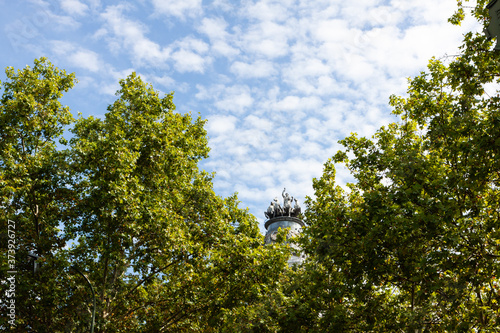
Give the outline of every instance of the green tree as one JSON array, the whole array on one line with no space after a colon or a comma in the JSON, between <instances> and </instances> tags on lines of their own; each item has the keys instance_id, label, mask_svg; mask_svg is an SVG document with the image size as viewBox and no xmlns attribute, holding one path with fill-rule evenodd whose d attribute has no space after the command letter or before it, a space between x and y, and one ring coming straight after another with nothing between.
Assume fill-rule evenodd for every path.
<instances>
[{"instance_id":1,"label":"green tree","mask_svg":"<svg viewBox=\"0 0 500 333\"><path fill-rule=\"evenodd\" d=\"M251 321L255 319L255 311L243 310L257 307L276 286L286 265L288 250L282 246L265 247L255 218L239 206L236 196L223 198L214 194L211 175L197 168L198 162L209 155L203 120L175 112L172 93L163 97L134 73L121 81L116 102L110 105L104 119L79 117L71 131L73 135L68 150L57 150L54 140L62 135L64 125L69 125L72 118L67 108L61 108L57 101L60 91L70 89L75 77L56 69L47 60L35 61L35 69L27 68L18 76L10 75L2 103L2 117L15 119L24 112L27 119L41 118L28 127L20 120L16 119L20 134L11 140L13 130L6 126L2 133L2 206L9 210L9 218L26 228L17 230L19 243L40 255L43 262L38 276L24 271L22 276L29 276L18 295L17 331L88 332L92 305L90 290L82 278L69 268L73 264L88 277L96 292L97 306L95 332L193 332L230 331L230 323L239 318ZM21 174L14 178L11 174L14 166L26 172L30 162L9 159L24 151L23 139L38 136L45 138L47 153L39 154L36 166L42 169L35 180L41 184L33 189L33 179ZM39 111L40 107L26 108L24 102L44 96L35 89L51 87L47 111ZM37 241L37 225L43 225L43 243ZM38 129L36 124L49 124L58 130ZM31 81L21 80L23 76L34 77ZM24 95L16 94L19 88L23 86ZM38 222L42 213L45 224Z\"/></svg>"},{"instance_id":2,"label":"green tree","mask_svg":"<svg viewBox=\"0 0 500 333\"><path fill-rule=\"evenodd\" d=\"M98 294L98 329L104 331L207 331L210 327L219 328L233 309L255 303L277 279L286 262L286 250L263 248L257 222L254 217L238 207L236 197L221 198L213 193L211 175L198 169L197 162L208 155L207 139L203 121L199 118L193 121L190 115L176 113L171 94L162 97L133 73L127 79L120 81L119 99L110 106L104 120L92 118L78 120L73 132L75 136L71 141L75 171L82 178L78 185L79 198L75 218L67 231L78 236L78 245L69 252L94 281Z\"/></svg>"},{"instance_id":3,"label":"green tree","mask_svg":"<svg viewBox=\"0 0 500 333\"><path fill-rule=\"evenodd\" d=\"M6 271L16 271L16 312L19 326L27 325L28 319L36 320L38 324L31 326L33 330L49 328L61 318L57 310L57 299L61 297L62 288L56 288L57 284L65 284L64 277L49 271L41 272L36 278L29 268L28 253L41 256L46 267L64 267L66 260L61 249L65 246L67 238L61 233L60 226L63 221L67 173L67 151L57 149L58 141L64 145L65 141L62 136L65 126L74 121L68 107L63 107L59 101L63 93L72 88L76 80L73 74L69 74L53 66L48 60L42 58L35 61L34 67L16 71L9 66L6 70L7 81L0 85L3 92L0 104L0 195L2 240L1 245L2 255L7 260L7 223L9 219L15 227L16 260L15 269L9 268L6 260L2 260L1 277L7 277ZM4 311L6 298L5 291L6 285L2 283L0 292ZM6 327L8 317L1 315L0 326Z\"/></svg>"},{"instance_id":4,"label":"green tree","mask_svg":"<svg viewBox=\"0 0 500 333\"><path fill-rule=\"evenodd\" d=\"M347 150L339 152L325 164L324 176L314 180L315 199L309 199L306 215L309 226L302 244L309 256L301 295L309 305L307 309L315 314L308 324L311 330L398 331L492 331L500 328L500 284L498 272L500 253L500 196L499 183L500 151L500 93L494 90L499 82L500 65L498 53L491 51L492 45L482 34L467 33L460 54L446 64L433 58L426 72L410 80L406 97L391 97L390 104L401 121L381 128L372 139L360 138L355 134L341 141ZM348 192L335 183L335 163L344 163L357 181L348 184ZM472 13L482 22L489 24L484 1L479 1ZM459 11L449 20L458 25L463 18L464 8L459 0Z\"/></svg>"}]
</instances>

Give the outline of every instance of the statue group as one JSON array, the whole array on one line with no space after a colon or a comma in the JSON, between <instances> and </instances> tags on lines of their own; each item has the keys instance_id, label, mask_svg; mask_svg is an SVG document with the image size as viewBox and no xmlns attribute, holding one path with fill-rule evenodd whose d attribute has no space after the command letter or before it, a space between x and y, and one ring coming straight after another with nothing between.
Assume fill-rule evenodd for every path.
<instances>
[{"instance_id":1,"label":"statue group","mask_svg":"<svg viewBox=\"0 0 500 333\"><path fill-rule=\"evenodd\" d=\"M299 205L298 200L291 197L286 191L285 187L282 193L283 201L283 208L276 196L271 203L266 212L264 212L265 216L269 219L282 216L297 217L301 212L301 208ZM294 206L292 207L292 202L295 202Z\"/></svg>"}]
</instances>

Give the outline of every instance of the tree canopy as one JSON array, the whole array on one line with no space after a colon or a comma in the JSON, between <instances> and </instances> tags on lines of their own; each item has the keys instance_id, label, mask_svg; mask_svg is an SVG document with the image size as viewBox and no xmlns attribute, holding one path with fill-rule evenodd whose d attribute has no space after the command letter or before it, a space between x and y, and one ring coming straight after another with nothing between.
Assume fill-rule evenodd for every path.
<instances>
[{"instance_id":1,"label":"tree canopy","mask_svg":"<svg viewBox=\"0 0 500 333\"><path fill-rule=\"evenodd\" d=\"M483 34L466 33L459 55L447 60L431 59L427 71L410 80L406 97L391 96L390 104L400 121L382 127L372 138L358 137L355 133L340 141L345 148L326 163L322 177L313 181L316 198L308 200L307 220L309 225L302 243L309 259L306 267L303 296L308 295L309 309L315 312L308 325L318 331L493 331L500 327L499 304L500 222L500 95L498 89L500 66L498 53L491 50L492 43ZM355 180L344 189L335 182L335 163L345 163ZM489 19L481 1L472 13L487 25ZM459 1L459 12L450 20L457 25L463 20L463 6Z\"/></svg>"},{"instance_id":2,"label":"tree canopy","mask_svg":"<svg viewBox=\"0 0 500 333\"><path fill-rule=\"evenodd\" d=\"M203 119L176 112L172 93L162 96L135 73L120 81L117 97L103 118L83 117L74 120L69 109L58 100L77 82L75 76L59 69L42 57L23 70L6 69L7 81L1 83L0 118L0 197L2 230L8 230L8 224L15 223L16 309L15 326L0 316L0 327L20 332L88 332L93 298L78 270L87 276L96 290L96 332L491 332L500 328L500 109L500 57L483 33L467 33L457 55L440 60L431 58L427 70L410 79L406 96L392 96L389 102L397 121L379 129L370 139L354 133L339 142L345 147L326 162L322 176L313 180L315 196L306 200L305 220L308 224L298 241L307 259L301 266L287 267L290 248L282 243L286 233L280 232L281 243L265 246L255 218L239 205L236 195L224 198L213 192L212 175L197 167L209 152ZM467 9L486 27L489 23L485 0L478 0L475 7L467 8L458 0L458 9L449 22L460 25ZM1 261L0 310L6 311L9 284L3 280L13 268ZM344 187L336 181L336 166L344 163L355 180ZM40 269L34 274L27 258L29 253L39 256ZM6 234L2 231L2 251L8 252ZM71 140L63 138L69 129Z\"/></svg>"},{"instance_id":3,"label":"tree canopy","mask_svg":"<svg viewBox=\"0 0 500 333\"><path fill-rule=\"evenodd\" d=\"M129 332L232 331L227 326L235 316L249 318L256 315L242 310L262 301L276 285L286 265L288 249L280 245L264 247L256 219L238 205L237 196L222 198L213 192L212 175L198 169L198 162L209 155L203 119L176 112L172 93L163 97L134 73L121 81L117 100L109 106L105 118L81 117L74 122L68 107L62 107L58 100L76 81L74 76L56 68L47 59L35 60L35 65L16 72L8 67L0 111L1 121L1 156L2 206L5 212L2 222L6 231L8 219L16 222L17 264L25 263L27 252L40 256L40 270L35 276L28 270L19 270L16 294L16 330L20 332L83 332L88 331L92 304L90 290L76 270L83 272L95 287L97 304L95 332ZM63 138L65 126L71 125L72 138L69 142ZM9 269L2 265L3 273ZM8 327L5 320L0 325Z\"/></svg>"}]
</instances>

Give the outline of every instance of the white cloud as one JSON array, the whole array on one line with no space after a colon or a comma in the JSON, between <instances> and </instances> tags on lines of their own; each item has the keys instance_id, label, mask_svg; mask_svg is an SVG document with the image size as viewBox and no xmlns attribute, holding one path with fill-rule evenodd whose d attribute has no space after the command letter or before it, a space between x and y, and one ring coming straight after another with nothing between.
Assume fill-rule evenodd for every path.
<instances>
[{"instance_id":1,"label":"white cloud","mask_svg":"<svg viewBox=\"0 0 500 333\"><path fill-rule=\"evenodd\" d=\"M50 41L52 51L57 57L69 62L70 65L90 71L95 73L103 69L103 63L100 59L99 55L95 52L87 49L82 48L75 43L63 41Z\"/></svg>"},{"instance_id":2,"label":"white cloud","mask_svg":"<svg viewBox=\"0 0 500 333\"><path fill-rule=\"evenodd\" d=\"M65 63L66 69L75 68L82 69L88 72L77 71L77 77L80 81L77 87L85 86L92 90L92 93L114 96L119 87L119 80L124 79L135 70L130 68L116 70L114 66L105 62L98 53L82 47L77 43L65 41L50 41L49 45L52 53L51 58L55 59L60 63ZM167 81L167 77L161 78L152 77L158 81Z\"/></svg>"},{"instance_id":3,"label":"white cloud","mask_svg":"<svg viewBox=\"0 0 500 333\"><path fill-rule=\"evenodd\" d=\"M269 61L262 60L258 60L251 64L238 61L234 62L229 69L238 76L244 78L262 78L272 76L278 73L274 66L276 65Z\"/></svg>"},{"instance_id":4,"label":"white cloud","mask_svg":"<svg viewBox=\"0 0 500 333\"><path fill-rule=\"evenodd\" d=\"M318 109L322 104L321 98L314 96L306 97L302 97L290 95L277 102L272 105L273 110L288 111L294 111L313 110Z\"/></svg>"},{"instance_id":5,"label":"white cloud","mask_svg":"<svg viewBox=\"0 0 500 333\"><path fill-rule=\"evenodd\" d=\"M155 8L155 11L168 16L174 16L183 19L187 17L195 17L199 15L203 12L202 7L202 0L184 0L180 1L176 0L151 0Z\"/></svg>"},{"instance_id":6,"label":"white cloud","mask_svg":"<svg viewBox=\"0 0 500 333\"><path fill-rule=\"evenodd\" d=\"M235 3L234 3L229 0L213 0L211 6L217 10L221 10L225 12L233 11L235 7Z\"/></svg>"},{"instance_id":7,"label":"white cloud","mask_svg":"<svg viewBox=\"0 0 500 333\"><path fill-rule=\"evenodd\" d=\"M189 50L183 49L179 49L181 50L176 51L172 54L172 58L175 62L175 69L180 72L203 72L208 59L196 53Z\"/></svg>"},{"instance_id":8,"label":"white cloud","mask_svg":"<svg viewBox=\"0 0 500 333\"><path fill-rule=\"evenodd\" d=\"M265 132L273 131L273 123L267 118L260 118L254 115L248 115L244 120L245 127L246 126L250 128L254 128Z\"/></svg>"},{"instance_id":9,"label":"white cloud","mask_svg":"<svg viewBox=\"0 0 500 333\"><path fill-rule=\"evenodd\" d=\"M101 69L102 65L100 60L98 54L92 51L88 50L79 50L74 53L70 55L69 59L72 64L83 68L88 70L92 72L97 72Z\"/></svg>"},{"instance_id":10,"label":"white cloud","mask_svg":"<svg viewBox=\"0 0 500 333\"><path fill-rule=\"evenodd\" d=\"M228 35L226 30L228 23L221 16L216 18L203 18L201 21L201 25L196 29L200 32L208 36L212 40L225 39Z\"/></svg>"},{"instance_id":11,"label":"white cloud","mask_svg":"<svg viewBox=\"0 0 500 333\"><path fill-rule=\"evenodd\" d=\"M211 48L215 55L220 55L227 58L233 58L240 54L240 51L236 48L232 46L227 42L222 40L217 40L212 42Z\"/></svg>"},{"instance_id":12,"label":"white cloud","mask_svg":"<svg viewBox=\"0 0 500 333\"><path fill-rule=\"evenodd\" d=\"M228 24L223 18L219 17L215 18L206 18L202 19L201 24L197 29L197 31L207 36L211 43L211 48L215 55L220 55L228 58L232 58L240 53L238 49L231 45L233 37L226 31Z\"/></svg>"},{"instance_id":13,"label":"white cloud","mask_svg":"<svg viewBox=\"0 0 500 333\"><path fill-rule=\"evenodd\" d=\"M54 30L60 32L66 32L73 30L73 31L78 29L81 27L81 23L77 21L73 18L69 16L56 15L56 14L51 13L49 16L50 23L50 27Z\"/></svg>"},{"instance_id":14,"label":"white cloud","mask_svg":"<svg viewBox=\"0 0 500 333\"><path fill-rule=\"evenodd\" d=\"M290 9L294 4L294 0L269 1L263 0L265 1L250 2L246 2L244 6L240 10L240 16L246 17L260 21L266 21L283 22L287 20L290 15Z\"/></svg>"},{"instance_id":15,"label":"white cloud","mask_svg":"<svg viewBox=\"0 0 500 333\"><path fill-rule=\"evenodd\" d=\"M176 85L176 81L172 78L169 76L164 75L162 76L152 76L151 79L153 82L157 83L162 86L168 89L173 89Z\"/></svg>"},{"instance_id":16,"label":"white cloud","mask_svg":"<svg viewBox=\"0 0 500 333\"><path fill-rule=\"evenodd\" d=\"M195 96L197 99L205 102L209 101L217 110L232 113L238 116L242 114L252 106L254 102L251 92L248 86L244 85L239 85L229 86L218 84L208 88L201 85L197 85L198 92Z\"/></svg>"},{"instance_id":17,"label":"white cloud","mask_svg":"<svg viewBox=\"0 0 500 333\"><path fill-rule=\"evenodd\" d=\"M107 28L99 30L94 36L108 38L109 47L116 53L120 52L124 49L131 53L135 64L139 66L153 66L159 68L168 68L170 63L172 63L172 68L177 71L182 73L187 72L198 72L203 73L207 66L212 62L211 58L206 55L209 49L209 45L203 41L189 36L174 42L169 45L163 46L147 37L148 29L145 25L129 19L125 17L124 12L130 10L129 6L121 5L108 7L102 16L107 23Z\"/></svg>"},{"instance_id":18,"label":"white cloud","mask_svg":"<svg viewBox=\"0 0 500 333\"><path fill-rule=\"evenodd\" d=\"M110 35L108 42L114 51L119 51L119 49L124 49L131 53L133 57L133 61L139 65L155 64L157 66L165 66L166 61L169 59L171 51L168 47L162 47L157 43L147 38L145 35L148 29L145 25L135 21L127 19L122 13L132 8L128 5L108 6L105 11L101 15L107 24L106 34L101 31L98 35Z\"/></svg>"},{"instance_id":19,"label":"white cloud","mask_svg":"<svg viewBox=\"0 0 500 333\"><path fill-rule=\"evenodd\" d=\"M211 58L205 55L209 48L207 44L201 40L190 37L188 37L175 43L171 47L176 50L172 53L171 57L175 62L175 69L180 72L198 72L202 73L205 69L207 65L211 63Z\"/></svg>"},{"instance_id":20,"label":"white cloud","mask_svg":"<svg viewBox=\"0 0 500 333\"><path fill-rule=\"evenodd\" d=\"M304 17L301 21L305 28L310 30L312 34L312 37L316 39L321 42L331 42L344 43L353 39L351 28L348 21L339 18L333 19L329 19L317 20L308 22Z\"/></svg>"},{"instance_id":21,"label":"white cloud","mask_svg":"<svg viewBox=\"0 0 500 333\"><path fill-rule=\"evenodd\" d=\"M240 114L247 110L251 107L253 103L253 99L250 92L248 88L240 86L228 87L222 95L220 99L215 101L214 105L219 109L225 111L233 112L237 114Z\"/></svg>"},{"instance_id":22,"label":"white cloud","mask_svg":"<svg viewBox=\"0 0 500 333\"><path fill-rule=\"evenodd\" d=\"M258 24L250 26L250 29L243 34L239 42L239 48L251 54L255 54L259 56L263 56L271 59L285 56L285 55L289 54L289 38L294 34L292 26L285 26L272 22L265 21Z\"/></svg>"},{"instance_id":23,"label":"white cloud","mask_svg":"<svg viewBox=\"0 0 500 333\"><path fill-rule=\"evenodd\" d=\"M89 8L87 5L77 0L60 0L61 6L62 9L67 13L71 15L81 16L86 15Z\"/></svg>"},{"instance_id":24,"label":"white cloud","mask_svg":"<svg viewBox=\"0 0 500 333\"><path fill-rule=\"evenodd\" d=\"M217 116L212 116L208 118L207 126L206 127L210 137L213 133L213 135L220 135L224 134L231 133L235 130L235 124L238 120L238 118L231 116L227 116L215 115Z\"/></svg>"},{"instance_id":25,"label":"white cloud","mask_svg":"<svg viewBox=\"0 0 500 333\"><path fill-rule=\"evenodd\" d=\"M176 46L181 49L187 49L200 54L205 53L209 50L208 44L207 44L203 41L199 39L196 39L192 37L187 37L175 43Z\"/></svg>"}]
</instances>

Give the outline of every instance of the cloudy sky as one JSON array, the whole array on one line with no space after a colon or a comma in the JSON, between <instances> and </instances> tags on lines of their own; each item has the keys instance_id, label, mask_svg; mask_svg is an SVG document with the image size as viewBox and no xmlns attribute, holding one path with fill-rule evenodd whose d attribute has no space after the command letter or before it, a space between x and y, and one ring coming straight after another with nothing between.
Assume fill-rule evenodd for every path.
<instances>
[{"instance_id":1,"label":"cloudy sky","mask_svg":"<svg viewBox=\"0 0 500 333\"><path fill-rule=\"evenodd\" d=\"M224 197L238 191L240 200L262 223L269 202L276 196L280 197L284 187L301 202L312 193L312 178L321 176L323 164L341 147L336 142L353 132L369 137L381 126L395 120L390 113L388 101L390 94L405 94L408 79L424 70L430 57L444 58L455 54L464 32L479 29L471 21L459 28L446 22L456 7L456 0L357 0L147 0L125 1L77 0L1 0L0 23L3 30L0 34L0 67L12 66L19 69L32 64L35 58L46 56L59 67L75 73L80 82L62 101L76 114L103 116L107 106L114 101L119 80L134 70L161 92L175 91L174 102L181 113L190 111L207 119L211 157L202 163L202 168L217 173L214 184L216 192ZM339 170L339 183L347 182L350 176Z\"/></svg>"}]
</instances>

